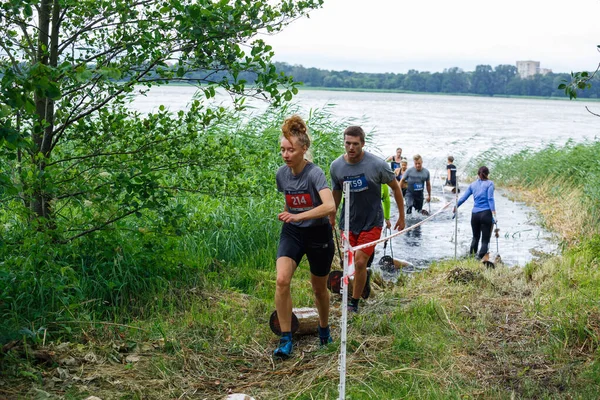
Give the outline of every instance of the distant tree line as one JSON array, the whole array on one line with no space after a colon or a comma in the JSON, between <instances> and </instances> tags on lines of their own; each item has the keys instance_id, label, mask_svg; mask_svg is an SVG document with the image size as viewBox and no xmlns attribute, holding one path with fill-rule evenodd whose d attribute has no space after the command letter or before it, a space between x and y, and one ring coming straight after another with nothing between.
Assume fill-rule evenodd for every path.
<instances>
[{"instance_id":1,"label":"distant tree line","mask_svg":"<svg viewBox=\"0 0 600 400\"><path fill-rule=\"evenodd\" d=\"M516 65L499 65L493 68L489 65L478 65L474 71L468 72L456 67L446 69L442 72L429 72L410 70L406 74L398 73L364 73L348 71L334 71L315 68L307 68L300 65L292 65L285 63L274 63L278 71L293 76L294 80L303 82L306 87L344 88L351 89L390 90L431 93L469 94L489 96L499 95L522 96L565 97L565 91L557 88L560 84L572 80L569 73L549 73L545 75L538 74L532 77L523 79L518 75ZM583 98L600 98L600 84L593 84L589 89L580 93L578 97ZM600 78L593 78L598 82Z\"/></svg>"}]
</instances>

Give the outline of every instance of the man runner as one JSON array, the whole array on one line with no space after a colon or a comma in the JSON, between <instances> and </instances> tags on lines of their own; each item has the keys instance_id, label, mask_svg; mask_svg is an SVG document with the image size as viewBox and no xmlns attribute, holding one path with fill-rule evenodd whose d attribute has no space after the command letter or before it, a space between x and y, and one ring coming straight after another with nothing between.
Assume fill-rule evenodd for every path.
<instances>
[{"instance_id":1,"label":"man runner","mask_svg":"<svg viewBox=\"0 0 600 400\"><path fill-rule=\"evenodd\" d=\"M344 132L344 138L345 154L339 157L331 164L330 171L334 201L337 210L341 202L344 181L350 181L350 214L349 241L351 246L356 246L378 240L381 236L383 221L383 214L381 198L381 185L386 184L391 188L399 211L399 217L393 229L401 230L405 227L404 202L400 187L394 173L385 161L363 150L365 142L365 134L361 126L350 126ZM356 252L354 260L355 272L353 291L353 295L348 305L348 310L352 312L358 312L358 304L367 279L367 262L375 250L375 246L371 246ZM345 220L343 212L340 217L340 230L345 230ZM335 213L330 216L330 223L335 227Z\"/></svg>"},{"instance_id":2,"label":"man runner","mask_svg":"<svg viewBox=\"0 0 600 400\"><path fill-rule=\"evenodd\" d=\"M423 162L422 158L419 154L413 155L414 167L410 168L404 173L400 182L401 187L405 182L408 183L406 197L407 214L411 213L413 208L418 212L422 211L424 196L424 189L427 188L427 202L430 202L431 198L431 193L430 172L425 168L423 168Z\"/></svg>"}]
</instances>

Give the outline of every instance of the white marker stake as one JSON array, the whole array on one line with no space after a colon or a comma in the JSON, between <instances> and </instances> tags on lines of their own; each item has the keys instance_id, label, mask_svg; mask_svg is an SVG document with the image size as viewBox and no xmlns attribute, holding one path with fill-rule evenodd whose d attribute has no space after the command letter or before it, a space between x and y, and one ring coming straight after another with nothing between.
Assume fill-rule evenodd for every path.
<instances>
[{"instance_id":1,"label":"white marker stake","mask_svg":"<svg viewBox=\"0 0 600 400\"><path fill-rule=\"evenodd\" d=\"M350 182L346 181L343 186L344 194L344 213L345 239L343 244L344 254L344 267L342 282L342 309L341 332L341 339L339 361L340 382L339 385L339 400L345 400L346 378L346 357L347 335L347 330L348 312L347 308L348 300L348 285L345 284L344 279L348 274L349 226L350 222L349 218L350 212Z\"/></svg>"}]
</instances>

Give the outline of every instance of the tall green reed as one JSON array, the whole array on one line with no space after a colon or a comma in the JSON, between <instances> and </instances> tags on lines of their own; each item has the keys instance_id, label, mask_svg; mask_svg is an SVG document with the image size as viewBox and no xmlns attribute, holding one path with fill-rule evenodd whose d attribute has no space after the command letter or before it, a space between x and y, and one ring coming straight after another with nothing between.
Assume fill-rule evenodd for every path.
<instances>
[{"instance_id":1,"label":"tall green reed","mask_svg":"<svg viewBox=\"0 0 600 400\"><path fill-rule=\"evenodd\" d=\"M143 318L179 302L181 290L192 288L220 288L248 293L265 292L264 281L273 271L280 226L277 215L283 208L283 196L276 191L275 172L282 164L279 152L280 128L284 119L295 112L307 119L314 143L312 147L314 162L328 174L329 163L343 151L341 134L344 128L344 121L336 121L326 110L310 110L306 116L298 106L288 106L255 115L231 114L224 123L210 128L203 134L212 142L226 137L238 151L224 150L223 158L242 158L240 177L230 177L232 182L242 179L248 191L228 192L230 186L223 186L213 193L175 192L168 208L160 212L150 211L118 221L104 229L67 243L60 243L51 235L33 230L26 220L12 212L10 201L0 204L0 305L0 341L17 336L21 327L34 328L67 320L102 320L127 321L134 317ZM171 182L180 185L193 182L198 176L190 167L172 171ZM68 219L58 220L64 231L68 231ZM87 212L94 213L95 203L90 202ZM65 209L65 214L77 218L78 210L70 213Z\"/></svg>"}]
</instances>

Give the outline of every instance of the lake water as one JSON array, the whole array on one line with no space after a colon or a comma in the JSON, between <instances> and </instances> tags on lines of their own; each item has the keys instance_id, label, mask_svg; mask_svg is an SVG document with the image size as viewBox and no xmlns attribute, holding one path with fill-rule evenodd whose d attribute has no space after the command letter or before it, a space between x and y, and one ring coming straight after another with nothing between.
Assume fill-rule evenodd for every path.
<instances>
[{"instance_id":1,"label":"lake water","mask_svg":"<svg viewBox=\"0 0 600 400\"><path fill-rule=\"evenodd\" d=\"M295 100L307 114L310 109L329 107L335 118L362 125L371 140L367 150L383 157L394 154L396 147L403 147L403 155L410 159L415 154L423 155L424 167L431 171L434 200L430 210L434 212L447 201L452 201L454 196L443 192L441 175L445 173L446 157L452 153L458 168L463 192L470 177L466 176L466 167L472 159L490 150L499 155L514 153L526 148L538 149L550 143L561 145L570 139L579 142L593 139L599 134L600 120L586 111L585 106L596 112L600 110L600 103L562 100L515 99L458 96L301 90ZM493 237L490 246L493 258L497 248L506 265L523 265L534 257L533 252L556 252L557 244L551 234L539 227L535 211L521 203L511 201L502 190L498 190L496 197L500 234L497 242ZM451 209L411 232L392 239L394 256L413 263L418 270L434 260L453 257L455 252L454 223ZM153 89L146 97L137 97L132 107L147 113L163 104L174 110L186 108L195 91L193 87L173 86ZM458 217L458 255L462 257L468 250L471 238L470 213L472 202L471 198L461 207ZM419 214L407 217L407 226L424 219ZM250 102L257 113L266 107L263 102ZM226 97L219 95L215 101L227 103ZM376 261L383 255L380 245L376 253ZM392 200L392 219L398 215ZM490 176L493 181L493 169Z\"/></svg>"}]
</instances>

